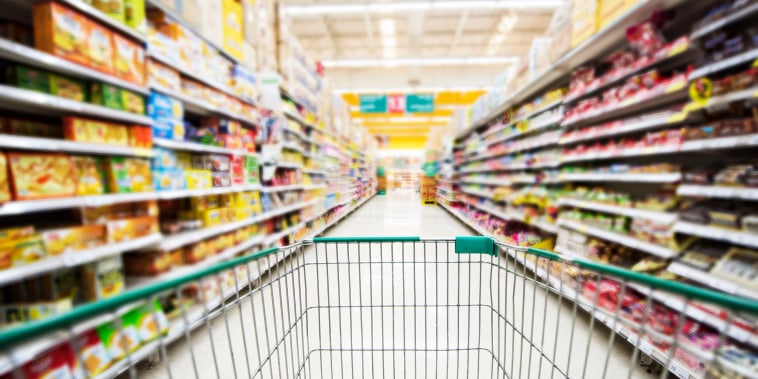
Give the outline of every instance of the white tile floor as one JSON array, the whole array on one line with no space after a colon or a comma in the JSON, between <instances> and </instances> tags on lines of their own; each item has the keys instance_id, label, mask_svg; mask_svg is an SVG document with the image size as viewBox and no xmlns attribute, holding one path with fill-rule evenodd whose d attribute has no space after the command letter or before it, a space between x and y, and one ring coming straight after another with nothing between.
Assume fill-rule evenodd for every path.
<instances>
[{"instance_id":1,"label":"white tile floor","mask_svg":"<svg viewBox=\"0 0 758 379\"><path fill-rule=\"evenodd\" d=\"M391 245L366 243L361 245L316 244L278 268L282 280L268 282L260 292L229 309L225 316L214 320L210 328L201 327L191 334L192 348L182 340L168 347L168 359L149 368L142 364L135 376L147 378L169 378L169 369L173 378L242 378L251 376L264 360L263 369L252 376L270 378L295 377L333 378L434 377L501 377L522 378L564 377L567 371L572 378L636 378L653 377L631 362L632 349L626 341L608 341L613 336L604 326L590 328L590 319L586 313L520 276L521 270L506 259L479 255L456 255L446 243L396 243ZM473 233L438 206L421 206L417 193L411 190L397 190L373 200L328 232L326 236L420 236L424 238L446 238ZM267 355L275 341L283 341L267 361Z\"/></svg>"}]
</instances>

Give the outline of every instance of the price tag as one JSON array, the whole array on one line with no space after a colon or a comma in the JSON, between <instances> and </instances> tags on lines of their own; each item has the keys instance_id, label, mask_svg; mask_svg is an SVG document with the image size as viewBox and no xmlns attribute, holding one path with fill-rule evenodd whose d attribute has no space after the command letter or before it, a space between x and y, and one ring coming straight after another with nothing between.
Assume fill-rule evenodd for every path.
<instances>
[{"instance_id":1,"label":"price tag","mask_svg":"<svg viewBox=\"0 0 758 379\"><path fill-rule=\"evenodd\" d=\"M689 48L690 44L689 42L685 42L687 43L682 43L678 45L671 49L668 53L668 57L671 57L680 54L685 51Z\"/></svg>"},{"instance_id":2,"label":"price tag","mask_svg":"<svg viewBox=\"0 0 758 379\"><path fill-rule=\"evenodd\" d=\"M689 377L689 373L679 364L675 362L671 362L670 367L670 372L680 379L688 379Z\"/></svg>"},{"instance_id":3,"label":"price tag","mask_svg":"<svg viewBox=\"0 0 758 379\"><path fill-rule=\"evenodd\" d=\"M641 340L639 346L639 350L646 354L650 356L652 354L653 350L653 349L652 345L647 342L643 340Z\"/></svg>"},{"instance_id":4,"label":"price tag","mask_svg":"<svg viewBox=\"0 0 758 379\"><path fill-rule=\"evenodd\" d=\"M679 91L685 88L685 83L684 81L680 81L680 82L675 83L666 88L665 93L671 93Z\"/></svg>"}]
</instances>

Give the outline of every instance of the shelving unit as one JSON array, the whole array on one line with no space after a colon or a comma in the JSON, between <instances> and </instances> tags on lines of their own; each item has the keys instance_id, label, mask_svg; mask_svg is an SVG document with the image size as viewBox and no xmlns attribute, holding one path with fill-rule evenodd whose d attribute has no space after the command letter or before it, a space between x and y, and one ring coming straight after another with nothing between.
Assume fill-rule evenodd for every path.
<instances>
[{"instance_id":1,"label":"shelving unit","mask_svg":"<svg viewBox=\"0 0 758 379\"><path fill-rule=\"evenodd\" d=\"M758 105L758 89L753 82L732 89L718 90L708 99L693 99L697 81L705 77L714 82L747 69L758 56L752 44L730 55L710 57L703 44L709 34L743 22L757 13L756 4L740 3L741 9L727 13L708 24L690 29L716 1L689 9L686 1L641 1L559 59L519 89L497 88L497 98L506 90L511 95L499 104L475 108L474 122L461 128L452 144L455 167L453 194L438 193L439 205L482 235L496 236L520 233L526 224L561 253L574 254L561 245L571 238L590 255L608 249L632 248L635 258L662 262L669 273L712 289L755 300L758 287L748 285L746 279L732 281L686 264L692 240L724 243L723 261L729 246L744 252L742 258L758 255L758 234L737 222L730 228L719 226L715 210L705 213L706 224L686 222L681 214L689 204L723 204L721 214L732 215L731 209L745 209L745 217L754 215L752 202L758 200L758 192L744 181L718 183L729 175L705 170L747 165L756 169L747 159L758 145L758 134L753 126L743 132L696 135L697 127L714 125L724 119L744 120L747 126L755 123L749 110ZM633 48L622 33L662 9L674 9L677 14L672 27L662 32L670 43L643 61L610 68L601 64L611 53ZM647 290L652 299L675 312L684 312L686 317L723 332L725 321L671 296ZM516 194L537 189L547 192L546 203L526 205L539 211L539 217L521 213L511 199L494 201L496 191ZM650 71L667 79L636 93L615 98L614 93L633 77ZM756 335L733 327L727 333L729 343L752 344L744 349L754 355ZM634 336L628 339L661 365L667 363L672 352L661 351ZM666 367L675 377L700 379L704 376L675 359ZM557 278L550 278L532 262L516 257L528 269L556 288L565 288ZM756 373L731 361L719 358L724 367L752 378ZM579 68L593 68L593 76L582 83L582 72L573 79L569 76ZM608 324L602 315L595 316L625 338L634 332ZM595 312L583 303L580 296L565 295L590 312ZM557 224L534 221L557 216ZM560 90L573 80L571 90ZM712 352L697 359L713 358ZM477 222L494 229L491 233ZM696 179L700 173L708 179Z\"/></svg>"}]
</instances>

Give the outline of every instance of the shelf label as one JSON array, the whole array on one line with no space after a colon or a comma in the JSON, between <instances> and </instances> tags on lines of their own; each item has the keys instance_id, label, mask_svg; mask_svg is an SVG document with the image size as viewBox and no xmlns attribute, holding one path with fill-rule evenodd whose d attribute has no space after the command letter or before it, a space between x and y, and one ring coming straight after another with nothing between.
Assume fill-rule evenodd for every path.
<instances>
[{"instance_id":1,"label":"shelf label","mask_svg":"<svg viewBox=\"0 0 758 379\"><path fill-rule=\"evenodd\" d=\"M672 374L681 379L688 379L689 377L689 373L682 367L677 363L675 362L671 362L670 365L669 369Z\"/></svg>"}]
</instances>

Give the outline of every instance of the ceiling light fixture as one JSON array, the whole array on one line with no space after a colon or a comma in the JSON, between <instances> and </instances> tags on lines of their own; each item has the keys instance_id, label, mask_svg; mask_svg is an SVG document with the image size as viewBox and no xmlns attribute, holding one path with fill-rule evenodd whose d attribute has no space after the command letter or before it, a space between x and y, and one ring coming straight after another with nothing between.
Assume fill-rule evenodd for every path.
<instances>
[{"instance_id":1,"label":"ceiling light fixture","mask_svg":"<svg viewBox=\"0 0 758 379\"><path fill-rule=\"evenodd\" d=\"M487 55L492 56L496 55L500 47L505 40L507 36L515 26L518 19L516 13L510 12L503 16L497 24L495 33L491 37L489 41L487 51Z\"/></svg>"},{"instance_id":2,"label":"ceiling light fixture","mask_svg":"<svg viewBox=\"0 0 758 379\"><path fill-rule=\"evenodd\" d=\"M332 92L339 94L346 93L367 94L388 93L420 93L455 92L482 91L490 91L494 87L487 85L489 86L479 86L441 87L406 87L384 88L365 88L343 89L336 89Z\"/></svg>"},{"instance_id":3,"label":"ceiling light fixture","mask_svg":"<svg viewBox=\"0 0 758 379\"><path fill-rule=\"evenodd\" d=\"M518 0L481 1L477 0L465 1L413 1L365 4L346 3L336 4L308 5L291 5L282 7L283 13L293 16L304 16L330 14L350 14L383 13L416 11L433 10L492 9L555 9L563 4L564 0L532 0L528 1Z\"/></svg>"}]
</instances>

